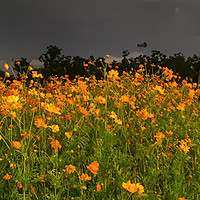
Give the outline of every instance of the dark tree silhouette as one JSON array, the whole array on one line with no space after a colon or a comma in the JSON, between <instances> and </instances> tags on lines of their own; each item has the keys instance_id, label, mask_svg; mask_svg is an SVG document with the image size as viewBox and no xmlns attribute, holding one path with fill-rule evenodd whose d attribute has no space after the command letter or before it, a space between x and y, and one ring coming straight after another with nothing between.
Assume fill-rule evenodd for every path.
<instances>
[{"instance_id":1,"label":"dark tree silhouette","mask_svg":"<svg viewBox=\"0 0 200 200\"><path fill-rule=\"evenodd\" d=\"M122 56L123 58L121 62L121 67L119 69L119 74L122 75L123 71L128 71L126 72L130 71L129 59L128 61L127 56L131 53L127 50L125 50L122 52Z\"/></svg>"},{"instance_id":2,"label":"dark tree silhouette","mask_svg":"<svg viewBox=\"0 0 200 200\"><path fill-rule=\"evenodd\" d=\"M140 51L140 56L142 54L141 49L142 48L146 48L148 46L146 42L141 43L143 44L137 44L137 48L138 47Z\"/></svg>"},{"instance_id":3,"label":"dark tree silhouette","mask_svg":"<svg viewBox=\"0 0 200 200\"><path fill-rule=\"evenodd\" d=\"M22 56L20 60L16 60L14 61L13 59L14 67L13 69L17 72L17 76L20 77L23 73L27 73L28 72L28 68L30 64L29 60L28 62L27 59L28 58L24 58Z\"/></svg>"},{"instance_id":4,"label":"dark tree silhouette","mask_svg":"<svg viewBox=\"0 0 200 200\"><path fill-rule=\"evenodd\" d=\"M67 56L61 55L61 48L60 50L57 46L53 46L51 45L47 47L47 51L42 54L39 58L39 62L40 61L44 63L44 68L40 70L42 72L44 76L48 77L52 75L56 76L54 75L60 76L66 74L70 75L71 71L72 73L71 62L71 56Z\"/></svg>"},{"instance_id":5,"label":"dark tree silhouette","mask_svg":"<svg viewBox=\"0 0 200 200\"><path fill-rule=\"evenodd\" d=\"M141 48L146 48L147 46L146 42L141 43L143 44L138 44L137 47L140 48L140 55L137 57L128 59L129 51L125 49L122 53L123 58L121 62L112 61L112 67L118 70L119 74L122 75L124 71L128 72L132 69L136 71L139 67L140 63L145 65L145 70L149 73L155 73L160 72L158 65L162 67L167 67L173 69L174 73L178 73L182 78L192 78L196 83L198 80L198 73L200 81L200 59L197 55L193 55L193 57L188 57L187 60L182 53L177 53L172 56L167 56L159 51L157 50L152 50L151 56L143 55L141 52ZM107 66L103 57L100 57L96 59L92 55L87 59L83 58L79 56L73 56L75 57L61 55L61 49L55 46L49 45L46 50L39 58L40 61L44 63L44 68L40 69L40 72L47 78L52 75L55 76L55 75L59 76L67 74L71 80L78 76L87 77L91 75L95 75L97 79L102 79L103 77L104 66ZM22 66L15 65L15 70L19 73L26 71L29 64L23 57L20 61ZM111 67L107 67L107 71L109 71ZM152 69L152 64L155 64L153 68ZM115 68L117 64L118 68Z\"/></svg>"}]
</instances>

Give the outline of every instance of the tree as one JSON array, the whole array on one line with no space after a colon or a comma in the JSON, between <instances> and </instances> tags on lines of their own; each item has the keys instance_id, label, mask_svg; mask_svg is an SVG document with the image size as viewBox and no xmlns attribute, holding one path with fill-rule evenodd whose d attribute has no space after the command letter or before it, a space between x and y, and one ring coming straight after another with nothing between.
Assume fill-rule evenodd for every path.
<instances>
[{"instance_id":1,"label":"tree","mask_svg":"<svg viewBox=\"0 0 200 200\"><path fill-rule=\"evenodd\" d=\"M72 78L73 76L72 80L73 79L76 77L74 76L83 76L88 75L86 70L83 65L84 61L85 63L86 61L87 60L79 56L74 56L71 63L72 75L73 73Z\"/></svg>"},{"instance_id":2,"label":"tree","mask_svg":"<svg viewBox=\"0 0 200 200\"><path fill-rule=\"evenodd\" d=\"M146 42L141 43L143 44L137 44L137 48L138 47L140 51L140 56L142 54L141 49L142 48L146 48L148 46Z\"/></svg>"},{"instance_id":3,"label":"tree","mask_svg":"<svg viewBox=\"0 0 200 200\"><path fill-rule=\"evenodd\" d=\"M60 76L66 74L70 75L71 71L72 71L71 66L71 56L67 56L61 55L61 48L60 50L57 46L53 46L51 45L47 47L47 51L42 54L39 58L39 62L40 61L44 63L44 67L41 71L45 77L48 77L52 75L55 76L55 75Z\"/></svg>"},{"instance_id":4,"label":"tree","mask_svg":"<svg viewBox=\"0 0 200 200\"><path fill-rule=\"evenodd\" d=\"M30 64L30 62L26 60L28 59L26 58L21 57L21 59L17 60L12 60L12 61L14 65L13 70L17 72L17 77L21 77L22 74L24 74L28 75L28 68ZM14 75L15 77L15 74Z\"/></svg>"},{"instance_id":5,"label":"tree","mask_svg":"<svg viewBox=\"0 0 200 200\"><path fill-rule=\"evenodd\" d=\"M129 59L128 61L127 56L131 53L127 50L125 50L122 52L122 56L123 58L121 62L121 67L119 69L120 76L123 72L124 71L128 71L126 72L130 71L129 64Z\"/></svg>"},{"instance_id":6,"label":"tree","mask_svg":"<svg viewBox=\"0 0 200 200\"><path fill-rule=\"evenodd\" d=\"M27 73L29 65L30 65L30 62L26 60L28 59L26 58L21 57L21 58L20 60L16 60L14 61L13 59L14 67L13 69L16 71L17 71L17 75L18 77L22 75L23 73Z\"/></svg>"}]
</instances>

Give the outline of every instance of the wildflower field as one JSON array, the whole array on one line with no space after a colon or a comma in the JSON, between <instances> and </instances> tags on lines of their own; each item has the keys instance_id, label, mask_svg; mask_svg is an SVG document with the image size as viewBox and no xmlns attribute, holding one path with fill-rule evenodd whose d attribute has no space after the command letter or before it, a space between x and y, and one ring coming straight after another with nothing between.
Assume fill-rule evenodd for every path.
<instances>
[{"instance_id":1,"label":"wildflower field","mask_svg":"<svg viewBox=\"0 0 200 200\"><path fill-rule=\"evenodd\" d=\"M120 77L116 69L104 70L104 79L98 80L93 76L88 78L78 77L74 81L70 81L67 76L59 77L51 77L48 81L44 81L39 73L30 67L28 73L32 75L32 79L28 83L26 74L22 74L20 80L8 81L9 73L5 74L5 78L0 81L0 199L42 199L63 200L68 199L103 200L122 200L135 199L158 200L200 200L200 121L199 117L200 105L199 101L200 91L197 84L181 79L166 67L159 67L163 73L159 75L148 74L144 65L140 65L139 71L125 72ZM5 65L5 69L9 68Z\"/></svg>"}]
</instances>

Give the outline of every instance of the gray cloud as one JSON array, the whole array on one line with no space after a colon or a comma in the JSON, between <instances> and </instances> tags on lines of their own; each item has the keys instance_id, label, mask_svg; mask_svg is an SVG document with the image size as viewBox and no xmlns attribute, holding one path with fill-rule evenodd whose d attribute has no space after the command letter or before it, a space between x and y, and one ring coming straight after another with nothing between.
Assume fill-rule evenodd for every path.
<instances>
[{"instance_id":1,"label":"gray cloud","mask_svg":"<svg viewBox=\"0 0 200 200\"><path fill-rule=\"evenodd\" d=\"M0 60L17 59L21 57L27 57L29 60L36 59L45 51L47 46L51 44L56 45L62 49L63 54L68 55L79 55L88 58L91 54L97 57L105 55L109 53L115 57L121 57L122 51L127 49L132 52L137 51L137 44L145 41L148 45L146 52L147 53L154 49L161 50L163 53L170 54L180 51L186 54L191 54L200 52L199 43L200 28L199 23L200 15L199 11L200 7L200 1L194 0L167 0L169 1L161 0L104 0L100 1L96 0L88 0L84 1L80 0L60 0L56 1L52 0L40 0L33 1L19 0L13 1L0 1L0 25L1 29L0 36Z\"/></svg>"}]
</instances>

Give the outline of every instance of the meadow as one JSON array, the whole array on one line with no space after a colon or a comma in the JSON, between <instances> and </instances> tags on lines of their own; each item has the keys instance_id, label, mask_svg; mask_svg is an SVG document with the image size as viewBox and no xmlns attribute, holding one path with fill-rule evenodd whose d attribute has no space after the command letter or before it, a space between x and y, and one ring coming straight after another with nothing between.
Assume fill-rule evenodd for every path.
<instances>
[{"instance_id":1,"label":"meadow","mask_svg":"<svg viewBox=\"0 0 200 200\"><path fill-rule=\"evenodd\" d=\"M5 72L5 77L0 80L0 199L35 199L70 200L74 199L87 200L133 200L196 200L200 199L200 125L199 114L200 106L199 102L200 90L197 84L188 80L184 80L167 67L157 66L163 71L161 75L148 74L145 64L139 66L139 70L135 71L125 72L120 77L116 68L106 64L103 69L104 77L101 81L92 76L87 78L77 77L74 81L70 81L67 75L60 77L52 77L44 82L42 75L30 67L27 74L22 74L20 79L9 81L9 73ZM27 82L28 74L32 76L31 81ZM5 69L9 69L5 63ZM152 70L156 66L152 65Z\"/></svg>"}]
</instances>

